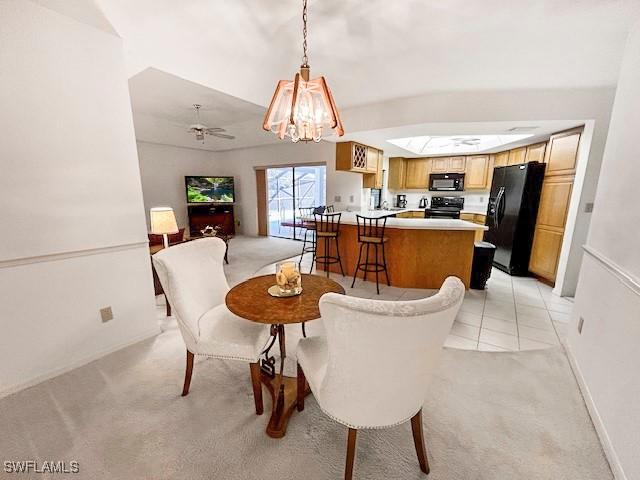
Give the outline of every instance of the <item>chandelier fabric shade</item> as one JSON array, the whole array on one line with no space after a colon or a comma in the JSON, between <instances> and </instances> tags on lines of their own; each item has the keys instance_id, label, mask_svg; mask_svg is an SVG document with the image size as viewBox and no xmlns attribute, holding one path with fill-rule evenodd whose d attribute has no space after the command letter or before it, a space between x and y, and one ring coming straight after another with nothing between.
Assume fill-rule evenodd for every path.
<instances>
[{"instance_id":1,"label":"chandelier fabric shade","mask_svg":"<svg viewBox=\"0 0 640 480\"><path fill-rule=\"evenodd\" d=\"M302 67L301 72L296 74L294 80L283 80L279 81L264 121L263 128L274 133L282 140L288 135L293 142L302 141L311 141L319 142L324 131L328 129L335 129L338 136L342 136L345 132L330 90L323 75L313 80L308 79L309 68Z\"/></svg>"},{"instance_id":2,"label":"chandelier fabric shade","mask_svg":"<svg viewBox=\"0 0 640 480\"><path fill-rule=\"evenodd\" d=\"M294 142L302 141L306 142L310 141L319 142L326 131L333 129L338 136L344 135L344 129L331 92L323 75L310 81L307 51L307 1L303 0L303 63L293 80L280 80L277 86L263 122L263 129L275 133L281 140L288 136Z\"/></svg>"}]
</instances>

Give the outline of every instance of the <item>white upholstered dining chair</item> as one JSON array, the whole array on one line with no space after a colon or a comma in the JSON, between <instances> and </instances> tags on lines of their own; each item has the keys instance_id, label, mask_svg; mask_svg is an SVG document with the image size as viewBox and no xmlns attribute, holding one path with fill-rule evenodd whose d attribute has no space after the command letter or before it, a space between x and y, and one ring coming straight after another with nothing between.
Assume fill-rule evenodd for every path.
<instances>
[{"instance_id":1,"label":"white upholstered dining chair","mask_svg":"<svg viewBox=\"0 0 640 480\"><path fill-rule=\"evenodd\" d=\"M186 370L182 397L188 394L193 368L194 354L223 359L239 360L249 362L256 410L259 415L263 412L262 393L260 379L259 357L270 336L270 327L245 320L231 313L225 305L225 297L229 289L223 268L223 262L226 249L225 242L219 238L204 238L166 248L153 255L153 262L165 293L172 307L187 350Z\"/></svg>"},{"instance_id":2,"label":"white upholstered dining chair","mask_svg":"<svg viewBox=\"0 0 640 480\"><path fill-rule=\"evenodd\" d=\"M297 349L298 369L298 410L304 409L304 392L307 381L318 404L325 414L349 428L345 474L345 479L352 479L357 430L387 428L411 420L414 442L421 470L427 474L429 470L422 429L422 409L430 378L434 371L444 343L464 298L465 287L457 277L448 277L435 296L413 301L384 301L356 298L333 293L325 294L320 301L320 312L327 335L300 339Z\"/></svg>"}]
</instances>

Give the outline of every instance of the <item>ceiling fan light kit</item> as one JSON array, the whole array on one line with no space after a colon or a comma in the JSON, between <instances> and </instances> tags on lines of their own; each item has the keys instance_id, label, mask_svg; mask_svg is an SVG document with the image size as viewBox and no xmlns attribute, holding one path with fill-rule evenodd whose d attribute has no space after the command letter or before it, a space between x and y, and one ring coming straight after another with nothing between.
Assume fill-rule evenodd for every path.
<instances>
[{"instance_id":1,"label":"ceiling fan light kit","mask_svg":"<svg viewBox=\"0 0 640 480\"><path fill-rule=\"evenodd\" d=\"M223 128L217 127L210 128L200 122L200 108L203 106L199 104L192 104L196 112L196 123L191 125L190 126L188 132L195 135L196 140L201 141L204 145L205 134L216 137L230 140L235 139L235 136L229 135L222 132L227 131Z\"/></svg>"},{"instance_id":2,"label":"ceiling fan light kit","mask_svg":"<svg viewBox=\"0 0 640 480\"><path fill-rule=\"evenodd\" d=\"M344 135L344 131L335 102L326 81L323 75L310 81L310 70L307 54L307 0L303 0L303 62L300 68L300 72L296 74L293 80L279 80L264 120L263 129L275 133L281 140L288 136L295 143L300 141L307 142L311 141L319 142L326 129L335 129L335 133L339 136Z\"/></svg>"}]
</instances>

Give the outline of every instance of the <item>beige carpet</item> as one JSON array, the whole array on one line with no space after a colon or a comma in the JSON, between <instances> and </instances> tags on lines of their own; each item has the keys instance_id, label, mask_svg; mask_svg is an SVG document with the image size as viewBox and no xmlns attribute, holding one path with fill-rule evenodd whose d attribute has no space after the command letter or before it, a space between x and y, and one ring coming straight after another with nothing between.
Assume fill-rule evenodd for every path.
<instances>
[{"instance_id":1,"label":"beige carpet","mask_svg":"<svg viewBox=\"0 0 640 480\"><path fill-rule=\"evenodd\" d=\"M273 440L264 433L269 414L255 416L247 365L239 362L197 359L190 396L181 398L185 349L174 320L167 319L164 333L39 385L0 400L0 478L149 479L217 479L224 480L293 479L317 480L342 478L347 430L322 414L311 396L304 412L293 416L285 439ZM424 424L432 471L428 479L583 480L612 478L564 353L556 349L516 353L490 353L445 349L443 360L425 402ZM355 479L426 479L419 469L408 424L391 429L359 433ZM232 285L252 275L264 265L298 254L301 243L275 238L237 237L232 242L227 276ZM4 461L79 461L79 475L5 474L2 470ZM293 357L300 329L294 326L287 327L287 350ZM386 352L372 352L372 375ZM322 333L320 320L308 324L308 334ZM287 371L294 372L295 358L287 358ZM271 406L265 390L265 410Z\"/></svg>"},{"instance_id":2,"label":"beige carpet","mask_svg":"<svg viewBox=\"0 0 640 480\"><path fill-rule=\"evenodd\" d=\"M345 452L346 430L322 414L311 396L304 412L293 416L285 439L273 440L263 432L269 415L255 416L246 363L203 359L196 363L190 396L180 398L184 359L184 346L175 325L162 334L32 388L0 400L0 457L4 460L78 460L81 474L68 477L87 479L209 479L232 480L265 479L341 479ZM515 353L489 353L446 349L440 370L425 401L424 424L432 471L428 478L457 480L470 479L556 479L560 480L611 479L611 474L563 351L556 349ZM426 479L419 470L408 424L391 429L362 432L359 436L355 472L358 479ZM293 348L300 330L293 326L287 329L289 349ZM377 361L384 361L384 351L379 358L372 352L372 375ZM321 325L310 323L309 329L317 332ZM271 404L265 394L267 411ZM31 478L50 478L34 474Z\"/></svg>"}]
</instances>

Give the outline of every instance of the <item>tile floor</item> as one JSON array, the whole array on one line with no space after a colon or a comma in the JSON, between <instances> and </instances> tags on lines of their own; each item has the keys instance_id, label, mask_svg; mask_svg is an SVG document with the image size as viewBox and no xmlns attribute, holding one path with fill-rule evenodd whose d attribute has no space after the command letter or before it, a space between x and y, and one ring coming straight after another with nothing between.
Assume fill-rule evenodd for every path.
<instances>
[{"instance_id":1,"label":"tile floor","mask_svg":"<svg viewBox=\"0 0 640 480\"><path fill-rule=\"evenodd\" d=\"M552 288L530 277L514 277L494 268L485 291L470 290L466 292L463 304L445 344L449 347L485 351L511 351L540 349L558 345L564 340L573 304L572 299L557 296L552 293ZM354 288L351 288L351 277L331 274L333 278L344 286L347 294L364 298L375 298L385 300L406 300L423 298L434 294L437 290L405 289L380 285L380 295L376 295L375 283L357 280ZM311 258L303 260L302 268L303 272L309 272ZM275 264L264 268L259 274L275 272Z\"/></svg>"},{"instance_id":2,"label":"tile floor","mask_svg":"<svg viewBox=\"0 0 640 480\"><path fill-rule=\"evenodd\" d=\"M445 343L446 347L495 352L541 349L559 345L566 336L566 330L573 304L572 299L555 296L551 288L533 278L512 277L501 271L494 268L485 291L468 290L459 313ZM351 288L352 277L332 273L331 277L345 287L347 295L385 300L410 300L422 298L435 294L438 290L408 289L380 285L380 295L376 294L375 282L357 280L354 288ZM158 315L162 322L171 321L164 316L164 300L159 296ZM271 264L258 271L256 275L275 273L275 264ZM308 254L302 265L302 272L309 272L311 258ZM290 260L298 261L298 256Z\"/></svg>"}]
</instances>

